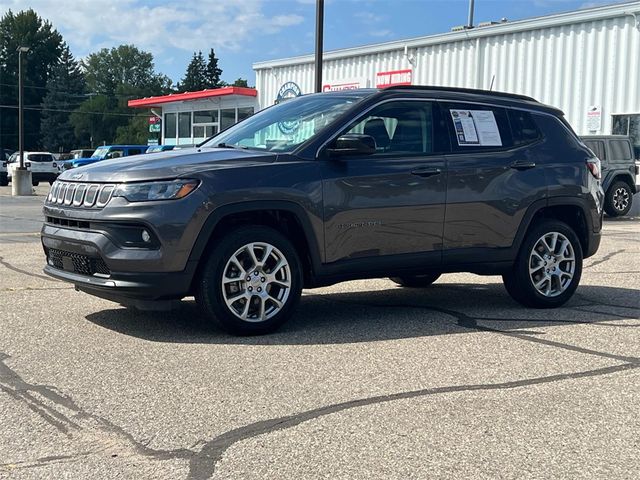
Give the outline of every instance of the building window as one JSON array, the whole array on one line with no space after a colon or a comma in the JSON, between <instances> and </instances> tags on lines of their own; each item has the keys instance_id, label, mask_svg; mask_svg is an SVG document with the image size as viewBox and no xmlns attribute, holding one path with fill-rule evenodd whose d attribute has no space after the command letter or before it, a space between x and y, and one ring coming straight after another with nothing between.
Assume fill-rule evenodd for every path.
<instances>
[{"instance_id":1,"label":"building window","mask_svg":"<svg viewBox=\"0 0 640 480\"><path fill-rule=\"evenodd\" d=\"M235 124L236 122L236 108L230 109L221 109L220 112L221 121L220 124L220 129L223 130Z\"/></svg>"},{"instance_id":2,"label":"building window","mask_svg":"<svg viewBox=\"0 0 640 480\"><path fill-rule=\"evenodd\" d=\"M632 114L628 115L613 115L612 134L616 134L629 136L634 149L633 153L636 159L640 159L640 114Z\"/></svg>"},{"instance_id":3,"label":"building window","mask_svg":"<svg viewBox=\"0 0 640 480\"><path fill-rule=\"evenodd\" d=\"M238 122L253 115L254 111L254 107L240 107L242 108L238 108L237 116L237 120Z\"/></svg>"},{"instance_id":4,"label":"building window","mask_svg":"<svg viewBox=\"0 0 640 480\"><path fill-rule=\"evenodd\" d=\"M203 110L201 111L194 111L194 117L193 122L194 124L211 123L218 123L218 110Z\"/></svg>"},{"instance_id":5,"label":"building window","mask_svg":"<svg viewBox=\"0 0 640 480\"><path fill-rule=\"evenodd\" d=\"M174 140L176 137L176 113L166 113L164 117L164 143L168 139Z\"/></svg>"},{"instance_id":6,"label":"building window","mask_svg":"<svg viewBox=\"0 0 640 480\"><path fill-rule=\"evenodd\" d=\"M178 136L180 140L187 139L191 139L191 112L180 112L178 120Z\"/></svg>"}]
</instances>

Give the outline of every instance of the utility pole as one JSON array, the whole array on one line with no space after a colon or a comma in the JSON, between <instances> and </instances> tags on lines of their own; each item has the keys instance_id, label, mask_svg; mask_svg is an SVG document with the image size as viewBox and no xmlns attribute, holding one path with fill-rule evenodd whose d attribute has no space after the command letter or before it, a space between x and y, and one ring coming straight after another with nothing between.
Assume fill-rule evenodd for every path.
<instances>
[{"instance_id":1,"label":"utility pole","mask_svg":"<svg viewBox=\"0 0 640 480\"><path fill-rule=\"evenodd\" d=\"M467 27L465 28L470 29L474 28L473 21L474 23L474 0L469 0L468 23L467 21Z\"/></svg>"},{"instance_id":2,"label":"utility pole","mask_svg":"<svg viewBox=\"0 0 640 480\"><path fill-rule=\"evenodd\" d=\"M322 63L323 51L323 34L324 12L324 0L317 0L316 5L316 39L315 62L315 92L321 92L322 86Z\"/></svg>"},{"instance_id":3,"label":"utility pole","mask_svg":"<svg viewBox=\"0 0 640 480\"><path fill-rule=\"evenodd\" d=\"M19 103L19 159L20 163L19 167L14 170L12 176L12 195L32 195L32 179L31 172L25 168L24 155L24 115L23 82L23 75L22 54L30 51L29 47L20 46L17 50L19 54L18 61L19 93L18 91Z\"/></svg>"}]
</instances>

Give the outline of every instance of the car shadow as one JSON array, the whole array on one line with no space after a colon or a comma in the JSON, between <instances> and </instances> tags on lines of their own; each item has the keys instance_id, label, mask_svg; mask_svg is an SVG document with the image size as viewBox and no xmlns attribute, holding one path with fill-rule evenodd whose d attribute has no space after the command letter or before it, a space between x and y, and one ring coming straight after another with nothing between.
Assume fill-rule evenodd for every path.
<instances>
[{"instance_id":1,"label":"car shadow","mask_svg":"<svg viewBox=\"0 0 640 480\"><path fill-rule=\"evenodd\" d=\"M156 342L219 344L267 345L291 345L336 344L379 341L468 332L478 325L495 329L542 335L535 327L583 323L609 326L640 327L640 297L637 290L604 286L581 286L574 297L562 308L541 310L525 308L515 303L507 294L501 284L436 284L428 289L411 289L395 287L365 291L323 294L305 291L295 316L275 333L256 337L233 337L207 323L194 301L183 301L178 308L169 312L143 312L118 307L88 314L85 319L99 326L122 334ZM639 322L620 324L621 319Z\"/></svg>"}]
</instances>

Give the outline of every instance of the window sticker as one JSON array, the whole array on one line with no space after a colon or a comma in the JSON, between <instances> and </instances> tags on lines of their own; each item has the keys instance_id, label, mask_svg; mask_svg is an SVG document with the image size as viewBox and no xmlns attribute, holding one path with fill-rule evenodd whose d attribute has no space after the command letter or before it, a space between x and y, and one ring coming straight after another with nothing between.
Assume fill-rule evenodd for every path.
<instances>
[{"instance_id":1,"label":"window sticker","mask_svg":"<svg viewBox=\"0 0 640 480\"><path fill-rule=\"evenodd\" d=\"M459 110L451 109L450 112L454 125L457 141L459 146L502 146L502 142L493 111L479 110Z\"/></svg>"}]
</instances>

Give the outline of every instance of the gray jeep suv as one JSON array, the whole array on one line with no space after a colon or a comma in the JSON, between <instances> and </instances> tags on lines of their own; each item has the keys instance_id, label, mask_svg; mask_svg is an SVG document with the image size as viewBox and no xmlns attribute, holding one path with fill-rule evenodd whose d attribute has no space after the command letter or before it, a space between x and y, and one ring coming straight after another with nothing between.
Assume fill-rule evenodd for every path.
<instances>
[{"instance_id":1,"label":"gray jeep suv","mask_svg":"<svg viewBox=\"0 0 640 480\"><path fill-rule=\"evenodd\" d=\"M196 148L104 162L64 172L52 188L45 204L42 242L47 259L46 274L73 283L81 291L138 308L162 307L193 294L208 318L235 334L258 334L273 331L291 316L303 290L346 280L389 276L403 287L427 287L443 273L467 271L486 275L502 275L508 293L523 305L540 308L561 306L572 296L580 280L583 259L598 251L602 221L603 192L600 183L600 162L571 129L558 110L522 96L474 90L431 87L394 87L381 90L363 90L305 95L268 108L222 132Z\"/></svg>"}]
</instances>

